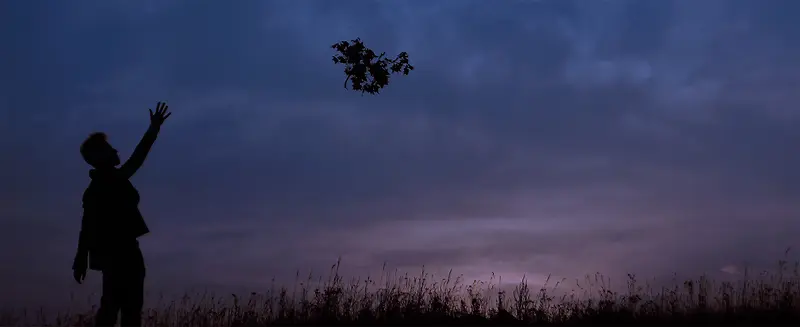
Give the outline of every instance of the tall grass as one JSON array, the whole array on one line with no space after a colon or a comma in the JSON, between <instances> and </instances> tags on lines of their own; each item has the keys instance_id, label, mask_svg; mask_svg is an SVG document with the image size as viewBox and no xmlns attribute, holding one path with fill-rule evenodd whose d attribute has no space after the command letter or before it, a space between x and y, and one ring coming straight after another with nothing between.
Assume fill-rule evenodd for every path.
<instances>
[{"instance_id":1,"label":"tall grass","mask_svg":"<svg viewBox=\"0 0 800 327\"><path fill-rule=\"evenodd\" d=\"M334 265L328 278L316 279L311 276L291 288L274 286L263 293L252 293L245 297L234 295L222 297L201 293L187 296L144 311L144 326L245 326L323 324L327 325L438 324L489 325L556 324L566 325L577 324L755 324L800 323L800 262L792 266L781 260L776 271L753 276L747 272L737 282L715 282L703 276L667 287L656 288L638 281L634 275L628 275L626 292L612 291L607 286L607 280L600 275L590 276L574 285L574 290L562 291L566 281L549 282L543 287L531 288L525 279L509 291L502 290L495 281L466 283L461 277L451 275L436 279L424 272L417 276L404 275L387 278L385 273L380 279L346 280L338 273L339 264ZM66 312L50 319L37 311L9 311L0 313L0 325L73 326L92 326L93 308L84 312Z\"/></svg>"}]
</instances>

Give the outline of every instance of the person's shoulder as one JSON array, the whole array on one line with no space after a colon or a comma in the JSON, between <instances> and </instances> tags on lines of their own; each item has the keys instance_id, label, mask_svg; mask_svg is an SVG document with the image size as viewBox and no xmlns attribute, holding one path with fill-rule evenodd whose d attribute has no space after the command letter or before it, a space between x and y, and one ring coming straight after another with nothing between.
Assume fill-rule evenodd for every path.
<instances>
[{"instance_id":1,"label":"person's shoulder","mask_svg":"<svg viewBox=\"0 0 800 327\"><path fill-rule=\"evenodd\" d=\"M96 186L94 188L91 181L90 184L83 193L82 198L82 202L86 205L93 202L93 201L97 196Z\"/></svg>"},{"instance_id":2,"label":"person's shoulder","mask_svg":"<svg viewBox=\"0 0 800 327\"><path fill-rule=\"evenodd\" d=\"M83 193L83 198L85 199L88 197L94 196L98 191L99 185L98 187L98 182L94 181L96 180L91 180L87 186Z\"/></svg>"},{"instance_id":3,"label":"person's shoulder","mask_svg":"<svg viewBox=\"0 0 800 327\"><path fill-rule=\"evenodd\" d=\"M83 194L84 201L88 198L95 197L103 193L108 186L116 179L117 171L100 171L93 169L88 172L89 174L90 180L88 185Z\"/></svg>"}]
</instances>

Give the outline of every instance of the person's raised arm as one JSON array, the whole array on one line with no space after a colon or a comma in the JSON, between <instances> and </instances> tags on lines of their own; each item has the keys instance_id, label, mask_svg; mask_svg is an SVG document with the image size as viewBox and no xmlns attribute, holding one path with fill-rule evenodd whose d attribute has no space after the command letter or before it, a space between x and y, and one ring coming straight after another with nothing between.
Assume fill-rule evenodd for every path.
<instances>
[{"instance_id":1,"label":"person's raised arm","mask_svg":"<svg viewBox=\"0 0 800 327\"><path fill-rule=\"evenodd\" d=\"M163 123L172 113L167 113L168 107L166 103L158 102L155 114L150 108L150 125L148 129L128 160L118 169L124 178L128 178L132 177L144 162L148 154L158 135L160 128Z\"/></svg>"}]
</instances>

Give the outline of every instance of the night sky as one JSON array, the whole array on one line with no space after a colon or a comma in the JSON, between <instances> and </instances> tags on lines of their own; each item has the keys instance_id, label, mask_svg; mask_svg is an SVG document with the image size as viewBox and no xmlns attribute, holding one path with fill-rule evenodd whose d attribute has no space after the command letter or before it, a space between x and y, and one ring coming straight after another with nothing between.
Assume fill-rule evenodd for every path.
<instances>
[{"instance_id":1,"label":"night sky","mask_svg":"<svg viewBox=\"0 0 800 327\"><path fill-rule=\"evenodd\" d=\"M325 274L340 256L345 276L377 274L385 261L390 269L461 273L468 279L488 279L493 272L514 283L524 275L533 283L600 272L614 277L629 272L652 279L705 273L722 279L741 274L745 265L762 269L782 258L787 247L798 245L800 203L800 107L800 25L796 21L798 1L467 1L164 1L6 1L0 2L0 276L0 304L24 305L68 301L72 292L78 299L99 290L100 274L90 271L87 285L76 285L70 272L81 218L81 197L90 177L77 149L90 132L105 131L124 161L149 125L147 109L167 100L172 112L144 166L132 180L142 195L141 209L152 231L140 239L148 267L148 292L178 292L195 288L257 291L269 286L272 278L292 282L297 271ZM381 95L371 96L343 89L343 66L333 64L331 44L358 37L376 51L408 52L415 69L409 76L395 77Z\"/></svg>"}]
</instances>

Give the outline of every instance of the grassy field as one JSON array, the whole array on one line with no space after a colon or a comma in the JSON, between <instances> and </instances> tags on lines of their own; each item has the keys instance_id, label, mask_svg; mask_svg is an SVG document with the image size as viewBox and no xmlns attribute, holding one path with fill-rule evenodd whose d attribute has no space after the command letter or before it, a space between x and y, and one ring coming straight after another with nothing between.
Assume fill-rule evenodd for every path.
<instances>
[{"instance_id":1,"label":"grassy field","mask_svg":"<svg viewBox=\"0 0 800 327\"><path fill-rule=\"evenodd\" d=\"M424 273L416 277L406 275L390 279L345 281L338 273L338 265L334 266L329 277L322 279L309 278L290 288L274 288L264 293L253 293L243 297L234 296L218 297L207 294L188 295L160 307L146 309L143 320L145 326L242 326L323 324L328 325L520 325L543 324L567 325L606 324L650 324L661 325L733 324L766 325L800 323L800 265L779 261L776 271L753 274L746 273L737 282L715 282L702 276L657 289L638 282L635 276L628 275L627 291L615 292L608 289L606 280L599 274L568 286L563 280L534 290L523 280L511 291L502 291L491 282L466 283L459 277L451 276L435 279ZM46 326L91 326L93 308L83 312L67 312L46 320L36 310L0 313L0 326L27 325ZM564 293L559 288L576 289Z\"/></svg>"}]
</instances>

